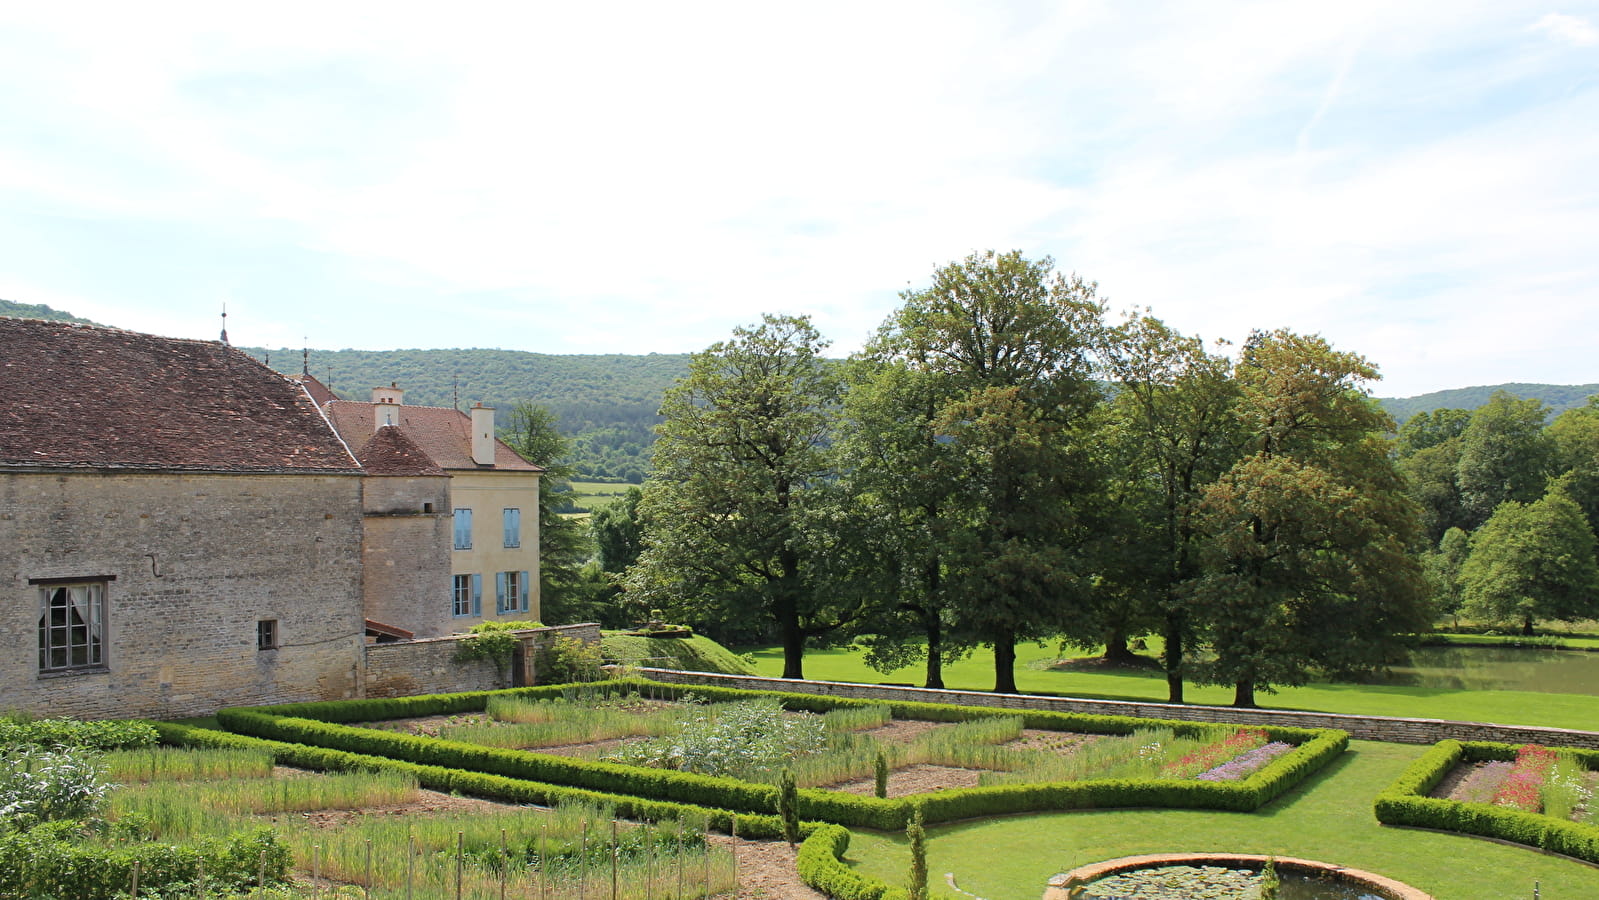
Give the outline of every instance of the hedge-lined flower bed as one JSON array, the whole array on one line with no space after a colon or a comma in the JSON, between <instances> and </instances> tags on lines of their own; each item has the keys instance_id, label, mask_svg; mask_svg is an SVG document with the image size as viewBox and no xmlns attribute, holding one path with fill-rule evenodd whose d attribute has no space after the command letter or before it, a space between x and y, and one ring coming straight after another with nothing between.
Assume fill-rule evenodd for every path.
<instances>
[{"instance_id":1,"label":"hedge-lined flower bed","mask_svg":"<svg viewBox=\"0 0 1599 900\"><path fill-rule=\"evenodd\" d=\"M386 719L480 711L493 696L558 697L577 693L613 694L646 689L654 696L677 697L690 693L712 701L776 697L789 709L815 712L883 704L872 701L814 695L620 681L573 687L554 686L382 700L355 700L222 710L217 719L229 730L258 737L407 762L420 766L497 776L514 781L764 815L776 808L777 788L732 779L486 747L342 724ZM1298 746L1242 780L1213 782L1173 778L1044 783L979 787L893 800L820 790L800 791L799 814L806 819L881 830L903 829L913 807L920 807L928 824L978 816L1065 809L1125 807L1169 807L1253 811L1293 787L1345 749L1348 738L1343 731L1267 728L1264 737ZM1221 739L1223 725L1044 712L1023 713L1026 727L1083 733L1130 735L1136 728L1160 725L1180 734ZM889 703L895 717L952 722L1018 714L1012 710L915 703Z\"/></svg>"},{"instance_id":2,"label":"hedge-lined flower bed","mask_svg":"<svg viewBox=\"0 0 1599 900\"><path fill-rule=\"evenodd\" d=\"M1599 864L1599 825L1573 822L1510 806L1436 798L1427 795L1458 765L1477 762L1508 762L1524 756L1523 749L1507 743L1443 741L1437 744L1414 763L1375 800L1375 815L1382 824L1422 827L1496 838L1526 845ZM1561 750L1557 753L1571 757L1590 770L1599 769L1599 751ZM1542 770L1542 754L1533 754L1527 769ZM1514 798L1518 806L1531 802L1521 790Z\"/></svg>"}]
</instances>

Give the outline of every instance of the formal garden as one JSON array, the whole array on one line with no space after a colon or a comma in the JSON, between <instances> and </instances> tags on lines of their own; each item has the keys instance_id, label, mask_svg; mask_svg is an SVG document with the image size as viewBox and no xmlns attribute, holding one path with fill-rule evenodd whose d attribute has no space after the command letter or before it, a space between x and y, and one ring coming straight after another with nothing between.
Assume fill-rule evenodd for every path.
<instances>
[{"instance_id":1,"label":"formal garden","mask_svg":"<svg viewBox=\"0 0 1599 900\"><path fill-rule=\"evenodd\" d=\"M1445 900L1526 896L1583 898L1599 881L1599 819L1593 802L1599 753L1448 741L1431 748L1349 741L1344 732L1249 727L753 692L632 680L500 691L224 710L212 721L76 723L12 717L0 729L8 764L0 790L0 897L230 896L683 898L719 894L759 895L739 874L762 845L800 843L792 878L839 900L899 900L916 870L932 895L1038 898L1054 875L1083 864L1137 853L1221 851L1316 859L1381 873Z\"/></svg>"}]
</instances>

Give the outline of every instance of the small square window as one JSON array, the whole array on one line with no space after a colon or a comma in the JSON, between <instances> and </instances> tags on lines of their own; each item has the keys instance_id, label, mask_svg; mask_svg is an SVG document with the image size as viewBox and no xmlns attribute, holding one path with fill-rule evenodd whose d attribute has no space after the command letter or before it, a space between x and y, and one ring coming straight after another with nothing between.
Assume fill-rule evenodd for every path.
<instances>
[{"instance_id":1,"label":"small square window","mask_svg":"<svg viewBox=\"0 0 1599 900\"><path fill-rule=\"evenodd\" d=\"M274 619L264 619L257 622L257 645L259 651L273 650L278 649L278 621Z\"/></svg>"}]
</instances>

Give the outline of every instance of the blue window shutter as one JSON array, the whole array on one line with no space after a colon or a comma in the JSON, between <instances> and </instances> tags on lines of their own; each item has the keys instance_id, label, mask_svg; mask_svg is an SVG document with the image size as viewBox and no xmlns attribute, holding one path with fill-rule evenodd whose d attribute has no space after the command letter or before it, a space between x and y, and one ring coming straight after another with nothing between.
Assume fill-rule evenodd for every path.
<instances>
[{"instance_id":1,"label":"blue window shutter","mask_svg":"<svg viewBox=\"0 0 1599 900\"><path fill-rule=\"evenodd\" d=\"M530 583L528 571L521 571L519 580L520 586L519 608L521 612L530 612Z\"/></svg>"},{"instance_id":2,"label":"blue window shutter","mask_svg":"<svg viewBox=\"0 0 1599 900\"><path fill-rule=\"evenodd\" d=\"M508 609L507 587L506 578L506 573L499 571L496 575L496 614L503 613Z\"/></svg>"},{"instance_id":3,"label":"blue window shutter","mask_svg":"<svg viewBox=\"0 0 1599 900\"><path fill-rule=\"evenodd\" d=\"M471 574L472 592L472 615L477 616L482 616L482 591L483 579L481 574Z\"/></svg>"},{"instance_id":4,"label":"blue window shutter","mask_svg":"<svg viewBox=\"0 0 1599 900\"><path fill-rule=\"evenodd\" d=\"M503 546L507 548L520 548L520 508L504 508L503 513Z\"/></svg>"},{"instance_id":5,"label":"blue window shutter","mask_svg":"<svg viewBox=\"0 0 1599 900\"><path fill-rule=\"evenodd\" d=\"M468 508L459 508L454 511L454 549L461 550L472 548L472 510Z\"/></svg>"}]
</instances>

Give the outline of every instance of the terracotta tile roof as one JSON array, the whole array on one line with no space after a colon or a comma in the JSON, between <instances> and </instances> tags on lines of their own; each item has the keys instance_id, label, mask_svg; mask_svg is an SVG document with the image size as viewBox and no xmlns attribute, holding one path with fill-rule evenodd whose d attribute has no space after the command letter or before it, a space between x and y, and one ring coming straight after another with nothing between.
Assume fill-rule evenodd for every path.
<instances>
[{"instance_id":1,"label":"terracotta tile roof","mask_svg":"<svg viewBox=\"0 0 1599 900\"><path fill-rule=\"evenodd\" d=\"M302 388L243 353L219 343L168 338L101 327L0 317L0 467L85 468L128 468L152 470L284 472L359 472L359 465Z\"/></svg>"},{"instance_id":2,"label":"terracotta tile roof","mask_svg":"<svg viewBox=\"0 0 1599 900\"><path fill-rule=\"evenodd\" d=\"M437 465L400 427L384 427L363 445L356 455L368 475L393 476L447 476L445 470Z\"/></svg>"},{"instance_id":3,"label":"terracotta tile roof","mask_svg":"<svg viewBox=\"0 0 1599 900\"><path fill-rule=\"evenodd\" d=\"M286 376L301 385L307 392L319 408L331 401L338 399L331 389L327 387L312 375L308 374L296 374Z\"/></svg>"},{"instance_id":4,"label":"terracotta tile roof","mask_svg":"<svg viewBox=\"0 0 1599 900\"><path fill-rule=\"evenodd\" d=\"M436 464L447 470L476 470L486 468L475 464L471 454L471 420L469 415L452 408L399 405L398 425ZM336 400L325 405L324 409L337 431L358 455L374 434L374 405L369 402ZM543 469L524 460L502 441L496 440L494 469L537 472Z\"/></svg>"}]
</instances>

